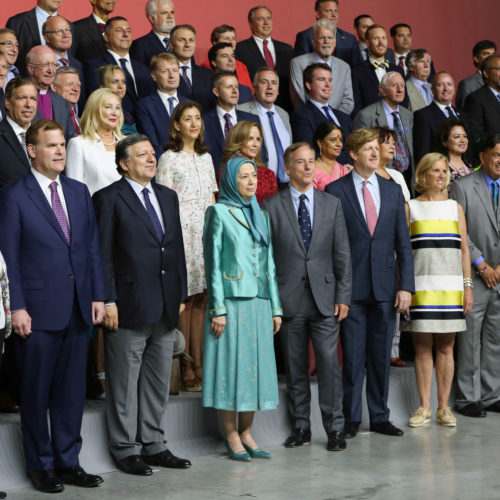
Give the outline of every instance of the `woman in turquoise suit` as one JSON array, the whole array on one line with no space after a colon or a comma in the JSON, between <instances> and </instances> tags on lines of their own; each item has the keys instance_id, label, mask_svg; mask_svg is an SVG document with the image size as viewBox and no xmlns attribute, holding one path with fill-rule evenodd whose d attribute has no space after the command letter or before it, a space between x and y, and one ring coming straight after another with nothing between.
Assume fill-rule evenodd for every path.
<instances>
[{"instance_id":1,"label":"woman in turquoise suit","mask_svg":"<svg viewBox=\"0 0 500 500\"><path fill-rule=\"evenodd\" d=\"M255 411L275 409L278 403L277 377L272 336L280 330L282 313L275 273L268 215L260 209L255 196L257 185L257 168L254 162L246 158L235 157L229 160L222 172L218 202L206 210L203 241L208 298L203 351L203 406L218 408L226 433L225 447L230 458L247 462L254 458L271 458L270 454L258 448L251 434L251 430Z\"/></svg>"}]
</instances>

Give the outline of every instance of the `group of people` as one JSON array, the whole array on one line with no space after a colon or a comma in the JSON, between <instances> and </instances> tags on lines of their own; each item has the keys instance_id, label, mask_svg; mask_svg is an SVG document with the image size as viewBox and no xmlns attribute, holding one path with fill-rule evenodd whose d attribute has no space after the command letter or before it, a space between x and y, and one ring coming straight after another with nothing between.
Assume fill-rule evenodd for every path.
<instances>
[{"instance_id":1,"label":"group of people","mask_svg":"<svg viewBox=\"0 0 500 500\"><path fill-rule=\"evenodd\" d=\"M0 252L0 345L7 339L0 386L16 364L20 375L19 402L28 475L37 490L61 492L66 484L92 488L103 481L79 466L89 338L96 344L95 370L105 393L110 449L120 471L151 476L153 466L189 468L191 461L173 455L167 445L165 418L174 348L181 331L186 346L182 362L182 390L202 392L202 405L219 409L228 457L240 461L272 458L251 436L255 410L274 410L279 402L275 345L279 345L286 375L291 431L284 447L294 448L311 442L309 373L317 373L320 408L329 451L340 451L360 430L364 375L371 431L392 436L404 435L391 421L387 405L390 365L403 366L398 347L400 332L411 332L420 405L409 419L409 427L421 427L431 422L431 387L434 362L438 392L437 422L444 426L457 426L448 401L454 376L458 391L455 410L469 417L486 417L486 411L500 412L500 377L498 366L500 307L500 57L493 42L483 39L472 48L476 73L459 84L454 107L455 83L451 73L436 70L428 50L411 48L411 27L403 22L390 28L394 51L388 48L386 29L366 13L353 20L357 37L339 28L338 1L315 1L316 24L297 34L295 47L272 38L273 16L268 6L253 7L247 15L252 37L237 42L235 28L224 24L213 29L207 62L195 63L196 29L188 24L176 24L172 0L147 0L145 10L152 32L134 41L127 18L112 15L115 1L92 0L92 15L72 23L56 13L62 1L38 0L35 9L10 17L0 36L0 128ZM457 369L454 373L454 343L457 338ZM49 409L51 433L45 419Z\"/></svg>"}]
</instances>

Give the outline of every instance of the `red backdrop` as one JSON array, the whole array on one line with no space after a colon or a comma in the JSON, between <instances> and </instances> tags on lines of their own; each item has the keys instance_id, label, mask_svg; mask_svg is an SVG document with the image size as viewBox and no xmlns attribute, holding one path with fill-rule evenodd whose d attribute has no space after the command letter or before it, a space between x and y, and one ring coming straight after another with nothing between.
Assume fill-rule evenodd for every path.
<instances>
[{"instance_id":1,"label":"red backdrop","mask_svg":"<svg viewBox=\"0 0 500 500\"><path fill-rule=\"evenodd\" d=\"M349 2L342 0L340 7L340 27L353 33L352 23L355 16L362 13L371 14L374 20L388 28L398 22L406 22L412 25L414 48L425 47L433 56L436 69L447 69L459 80L473 72L471 48L480 39L491 39L500 46L498 23L500 16L500 0L477 0L473 2L462 0L419 0L409 1L379 0L375 2ZM250 33L246 19L248 9L262 1L238 0L206 0L202 2L179 0L175 6L177 23L191 23L197 28L198 36L197 61L204 60L210 44L209 38L212 28L225 22L236 27L239 40L248 37ZM273 10L274 38L293 44L296 32L311 26L314 21L314 0L270 0L265 3ZM135 39L151 29L144 15L145 0L118 0L114 15L123 15L129 19ZM59 12L70 20L77 20L90 14L90 3L85 0L64 0ZM3 27L10 15L33 8L35 0L20 0L12 2L3 0L0 18L0 23Z\"/></svg>"}]
</instances>

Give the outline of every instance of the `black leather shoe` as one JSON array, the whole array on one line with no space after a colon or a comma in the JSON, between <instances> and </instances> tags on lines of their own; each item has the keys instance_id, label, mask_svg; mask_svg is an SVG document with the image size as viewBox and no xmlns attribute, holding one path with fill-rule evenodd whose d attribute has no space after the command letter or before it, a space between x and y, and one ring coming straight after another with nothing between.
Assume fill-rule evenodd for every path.
<instances>
[{"instance_id":1,"label":"black leather shoe","mask_svg":"<svg viewBox=\"0 0 500 500\"><path fill-rule=\"evenodd\" d=\"M7 496L5 492L1 492L0 490L0 499L5 499L6 497Z\"/></svg>"},{"instance_id":2,"label":"black leather shoe","mask_svg":"<svg viewBox=\"0 0 500 500\"><path fill-rule=\"evenodd\" d=\"M52 493L62 492L64 490L64 486L61 480L58 478L53 469L47 470L28 470L27 472L30 479L34 487L38 490L43 492Z\"/></svg>"},{"instance_id":3,"label":"black leather shoe","mask_svg":"<svg viewBox=\"0 0 500 500\"><path fill-rule=\"evenodd\" d=\"M80 487L93 487L97 486L103 482L102 476L95 475L89 474L80 466L75 466L67 468L57 468L55 471L57 475L65 484L69 484Z\"/></svg>"},{"instance_id":4,"label":"black leather shoe","mask_svg":"<svg viewBox=\"0 0 500 500\"><path fill-rule=\"evenodd\" d=\"M192 463L188 460L174 456L168 449L158 453L150 456L142 455L142 458L148 465L159 466L170 468L174 468L183 469L191 467Z\"/></svg>"},{"instance_id":5,"label":"black leather shoe","mask_svg":"<svg viewBox=\"0 0 500 500\"><path fill-rule=\"evenodd\" d=\"M357 435L359 431L360 422L346 422L344 426L344 433L345 439L351 439L357 436Z\"/></svg>"},{"instance_id":6,"label":"black leather shoe","mask_svg":"<svg viewBox=\"0 0 500 500\"><path fill-rule=\"evenodd\" d=\"M404 432L400 429L394 426L390 421L385 421L387 422L383 422L370 425L370 431L390 436L403 436Z\"/></svg>"},{"instance_id":7,"label":"black leather shoe","mask_svg":"<svg viewBox=\"0 0 500 500\"><path fill-rule=\"evenodd\" d=\"M152 475L152 470L144 461L139 455L132 455L116 461L118 468L124 472L130 474L146 476Z\"/></svg>"},{"instance_id":8,"label":"black leather shoe","mask_svg":"<svg viewBox=\"0 0 500 500\"><path fill-rule=\"evenodd\" d=\"M284 446L288 448L293 448L308 444L310 444L311 440L311 434L310 430L306 430L299 428L294 430L292 434L285 440Z\"/></svg>"},{"instance_id":9,"label":"black leather shoe","mask_svg":"<svg viewBox=\"0 0 500 500\"><path fill-rule=\"evenodd\" d=\"M496 401L495 403L484 408L487 411L495 412L500 413L500 401Z\"/></svg>"},{"instance_id":10,"label":"black leather shoe","mask_svg":"<svg viewBox=\"0 0 500 500\"><path fill-rule=\"evenodd\" d=\"M333 431L328 433L328 437L327 448L328 451L340 451L346 449L346 444L344 432L340 431Z\"/></svg>"},{"instance_id":11,"label":"black leather shoe","mask_svg":"<svg viewBox=\"0 0 500 500\"><path fill-rule=\"evenodd\" d=\"M456 408L457 412L465 416L475 418L483 418L487 416L486 410L484 408L480 403L473 402L468 404L460 409Z\"/></svg>"}]
</instances>

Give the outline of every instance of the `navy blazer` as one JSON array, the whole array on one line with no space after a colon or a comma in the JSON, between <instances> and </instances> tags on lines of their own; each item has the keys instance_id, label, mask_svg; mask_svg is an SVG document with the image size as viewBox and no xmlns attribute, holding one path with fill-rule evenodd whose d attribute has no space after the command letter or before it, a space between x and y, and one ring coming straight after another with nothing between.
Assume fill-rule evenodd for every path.
<instances>
[{"instance_id":1,"label":"navy blazer","mask_svg":"<svg viewBox=\"0 0 500 500\"><path fill-rule=\"evenodd\" d=\"M3 119L0 123L0 188L1 188L14 181L18 180L29 172L31 167L23 148L14 131L6 119Z\"/></svg>"},{"instance_id":2,"label":"navy blazer","mask_svg":"<svg viewBox=\"0 0 500 500\"><path fill-rule=\"evenodd\" d=\"M469 118L472 132L475 139L478 140L487 132L500 132L500 101L494 95L488 86L484 85L472 93L466 98L464 108Z\"/></svg>"},{"instance_id":3,"label":"navy blazer","mask_svg":"<svg viewBox=\"0 0 500 500\"><path fill-rule=\"evenodd\" d=\"M376 301L385 302L394 301L396 290L415 291L412 248L407 224L402 191L398 185L379 176L377 178L379 184L381 203L377 224L373 236L371 236L354 187L352 172L325 187L325 191L337 197L341 200L348 231L353 267L352 301L363 301L369 299L372 292ZM397 281L395 251L399 270L399 285Z\"/></svg>"},{"instance_id":4,"label":"navy blazer","mask_svg":"<svg viewBox=\"0 0 500 500\"><path fill-rule=\"evenodd\" d=\"M95 20L93 13L89 16L79 20L74 23L73 38L73 42L77 44L76 50L73 51L77 59L81 61L86 61L94 58L102 54L106 51L103 35Z\"/></svg>"},{"instance_id":5,"label":"navy blazer","mask_svg":"<svg viewBox=\"0 0 500 500\"><path fill-rule=\"evenodd\" d=\"M73 137L77 135L75 127L71 118L69 103L65 99L55 92L49 89L50 97L52 105L53 117L64 129L64 136L67 143ZM35 121L42 119L42 115L38 107L33 121Z\"/></svg>"},{"instance_id":6,"label":"navy blazer","mask_svg":"<svg viewBox=\"0 0 500 500\"><path fill-rule=\"evenodd\" d=\"M182 70L179 71L181 75L178 90L178 92L187 98L198 102L201 106L203 111L206 112L214 106L213 95L211 83L212 71L206 68L196 65L192 60L191 64L192 80L191 91L186 85L182 76Z\"/></svg>"},{"instance_id":7,"label":"navy blazer","mask_svg":"<svg viewBox=\"0 0 500 500\"><path fill-rule=\"evenodd\" d=\"M161 243L158 239L150 218L144 206L126 179L122 179L95 193L93 197L98 224L103 257L106 299L117 303L120 327L133 328L158 322L165 313L168 329L174 328L178 322L180 302L187 298L187 279L182 232L180 222L178 197L174 191L164 186L152 183L163 217L165 232Z\"/></svg>"},{"instance_id":8,"label":"navy blazer","mask_svg":"<svg viewBox=\"0 0 500 500\"><path fill-rule=\"evenodd\" d=\"M289 112L293 109L291 103L289 95L290 75L290 63L293 56L293 48L289 44L278 41L272 38L276 54L275 68L279 76L279 94L275 104L283 108ZM251 80L260 67L266 66L265 60L254 39L251 37L237 43L235 51L235 57L247 66Z\"/></svg>"},{"instance_id":9,"label":"navy blazer","mask_svg":"<svg viewBox=\"0 0 500 500\"><path fill-rule=\"evenodd\" d=\"M353 68L351 73L354 102L354 108L351 115L354 118L361 109L379 100L379 89L380 85L374 68L368 59L362 63ZM389 62L389 67L386 72L396 71L400 73L404 79L405 77L403 69ZM406 94L402 105L408 108L408 98Z\"/></svg>"},{"instance_id":10,"label":"navy blazer","mask_svg":"<svg viewBox=\"0 0 500 500\"><path fill-rule=\"evenodd\" d=\"M218 178L218 173L221 166L220 163L221 162L225 145L225 140L222 128L217 114L217 110L215 108L203 114L203 118L205 130L204 137L204 143L211 147L209 152L212 157L213 163L215 170L216 178ZM236 109L237 121L249 121L257 123L260 125L260 120L258 116Z\"/></svg>"},{"instance_id":11,"label":"navy blazer","mask_svg":"<svg viewBox=\"0 0 500 500\"><path fill-rule=\"evenodd\" d=\"M51 207L33 174L30 172L22 178L0 191L0 234L10 236L1 238L0 247L8 267L12 310L25 308L32 319L32 330L61 330L67 327L71 319L75 299L79 305L82 316L88 326L92 324L92 301L103 301L105 297L103 274L95 215L88 189L84 184L64 176L59 177L66 204L71 232L71 243L69 244ZM29 239L30 244L22 244Z\"/></svg>"},{"instance_id":12,"label":"navy blazer","mask_svg":"<svg viewBox=\"0 0 500 500\"><path fill-rule=\"evenodd\" d=\"M313 104L309 100L291 114L291 124L293 136L293 142L306 142L313 146L312 142L314 133L317 127L320 123L328 121L325 115ZM350 116L337 109L331 109L338 120L342 129L344 144L346 138L354 129L353 122ZM342 151L337 160L340 164L352 163L346 149L343 147Z\"/></svg>"},{"instance_id":13,"label":"navy blazer","mask_svg":"<svg viewBox=\"0 0 500 500\"><path fill-rule=\"evenodd\" d=\"M163 146L168 141L169 135L169 130L170 116L161 98L158 93L154 93L138 101L136 108L137 127L139 132L147 135L156 152L156 157L159 158L164 151ZM183 95L176 94L180 102L187 100Z\"/></svg>"},{"instance_id":14,"label":"navy blazer","mask_svg":"<svg viewBox=\"0 0 500 500\"><path fill-rule=\"evenodd\" d=\"M154 32L150 31L149 33L133 41L130 52L132 58L140 62L149 68L149 65L152 57L157 54L167 51L165 46Z\"/></svg>"},{"instance_id":15,"label":"navy blazer","mask_svg":"<svg viewBox=\"0 0 500 500\"><path fill-rule=\"evenodd\" d=\"M337 27L336 36L336 46L334 56L341 59L347 63L352 67L363 62L356 37L352 34ZM294 55L297 56L314 52L314 48L312 43L313 35L313 28L311 27L303 31L297 33L294 48Z\"/></svg>"}]
</instances>

